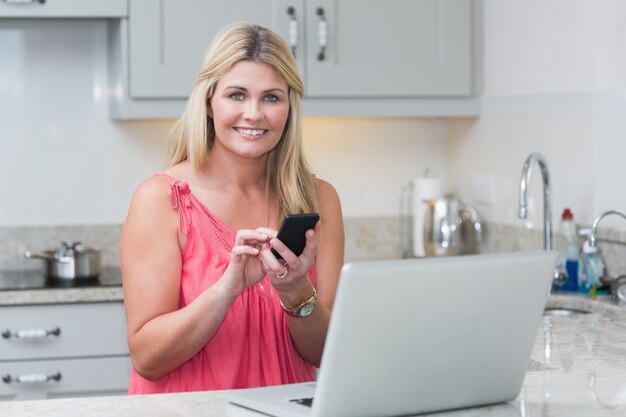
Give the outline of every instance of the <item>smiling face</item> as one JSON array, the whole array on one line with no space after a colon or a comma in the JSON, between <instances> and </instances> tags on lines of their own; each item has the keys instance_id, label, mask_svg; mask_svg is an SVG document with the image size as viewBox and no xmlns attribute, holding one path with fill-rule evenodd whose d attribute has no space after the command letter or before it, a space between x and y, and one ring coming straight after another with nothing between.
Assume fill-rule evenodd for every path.
<instances>
[{"instance_id":1,"label":"smiling face","mask_svg":"<svg viewBox=\"0 0 626 417\"><path fill-rule=\"evenodd\" d=\"M207 114L213 119L215 134L214 148L218 147L243 158L258 158L265 155L277 145L281 138L289 113L288 85L274 68L265 63L250 61L240 61L219 79L215 86L215 90L207 107Z\"/></svg>"}]
</instances>

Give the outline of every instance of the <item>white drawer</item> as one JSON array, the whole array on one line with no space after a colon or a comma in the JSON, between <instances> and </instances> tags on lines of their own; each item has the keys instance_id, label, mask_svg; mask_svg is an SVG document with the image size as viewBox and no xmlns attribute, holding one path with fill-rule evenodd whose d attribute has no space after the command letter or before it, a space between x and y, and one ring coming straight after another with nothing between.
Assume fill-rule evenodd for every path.
<instances>
[{"instance_id":1,"label":"white drawer","mask_svg":"<svg viewBox=\"0 0 626 417\"><path fill-rule=\"evenodd\" d=\"M119 357L61 360L0 363L0 400L20 399L42 399L46 398L106 395L118 395L127 393L128 382L131 366L129 356ZM56 375L61 377L57 380L53 379L46 382L17 382L20 376L24 379L32 379L36 376L48 376Z\"/></svg>"},{"instance_id":2,"label":"white drawer","mask_svg":"<svg viewBox=\"0 0 626 417\"><path fill-rule=\"evenodd\" d=\"M126 327L124 308L121 302L66 304L0 307L0 362L33 359L48 359L74 357L117 355L128 354ZM28 337L46 332L51 333L46 336Z\"/></svg>"},{"instance_id":3,"label":"white drawer","mask_svg":"<svg viewBox=\"0 0 626 417\"><path fill-rule=\"evenodd\" d=\"M23 18L42 18L49 17L53 18L57 17L64 18L94 18L127 17L127 0L46 0L42 3L36 0L28 1L24 0L20 1L5 0L0 2L0 17Z\"/></svg>"}]
</instances>

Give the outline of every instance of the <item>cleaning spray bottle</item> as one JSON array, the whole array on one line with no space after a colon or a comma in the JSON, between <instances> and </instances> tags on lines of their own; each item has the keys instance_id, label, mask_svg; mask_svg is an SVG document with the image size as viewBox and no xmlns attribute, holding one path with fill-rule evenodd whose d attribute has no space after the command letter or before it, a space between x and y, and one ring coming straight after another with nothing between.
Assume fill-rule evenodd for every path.
<instances>
[{"instance_id":1,"label":"cleaning spray bottle","mask_svg":"<svg viewBox=\"0 0 626 417\"><path fill-rule=\"evenodd\" d=\"M605 269L605 265L600 252L597 247L591 247L588 241L585 241L581 256L580 267L578 273L578 288L579 292L587 295L592 298L596 298L598 289L602 286L601 279L604 275Z\"/></svg>"}]
</instances>

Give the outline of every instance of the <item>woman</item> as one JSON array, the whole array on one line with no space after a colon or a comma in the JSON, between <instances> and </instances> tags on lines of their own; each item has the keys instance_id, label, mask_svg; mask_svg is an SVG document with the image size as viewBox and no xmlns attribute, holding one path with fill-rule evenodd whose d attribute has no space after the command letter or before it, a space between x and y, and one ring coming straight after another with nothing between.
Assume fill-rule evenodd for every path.
<instances>
[{"instance_id":1,"label":"woman","mask_svg":"<svg viewBox=\"0 0 626 417\"><path fill-rule=\"evenodd\" d=\"M340 203L334 187L311 174L302 152L300 106L304 88L289 48L279 36L265 28L251 24L238 24L225 27L212 42L184 113L172 129L168 169L143 182L135 192L122 233L120 251L130 353L133 365L128 393L146 393L228 389L309 381L314 379L314 366L319 366L343 255L344 236ZM286 213L320 212L320 221L315 230L307 230L305 251L298 257L276 238L276 229ZM306 304L311 313L305 317L294 317L290 309ZM272 247L284 258L279 261L271 251Z\"/></svg>"}]
</instances>

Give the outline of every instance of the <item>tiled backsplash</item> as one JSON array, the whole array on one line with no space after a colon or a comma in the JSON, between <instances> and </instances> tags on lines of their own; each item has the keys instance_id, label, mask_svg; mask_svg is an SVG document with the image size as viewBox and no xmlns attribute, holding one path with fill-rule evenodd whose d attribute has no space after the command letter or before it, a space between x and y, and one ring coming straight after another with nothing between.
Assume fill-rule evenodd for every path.
<instances>
[{"instance_id":1,"label":"tiled backsplash","mask_svg":"<svg viewBox=\"0 0 626 417\"><path fill-rule=\"evenodd\" d=\"M346 261L353 261L401 258L404 251L401 243L400 220L394 217L384 218L354 218L345 220L346 242ZM481 253L511 252L543 249L543 231L516 226L483 222L483 241L480 249ZM598 245L605 261L609 277L614 278L626 274L626 232L606 229L601 229L598 233ZM560 238L556 232L554 238L555 247L560 247Z\"/></svg>"},{"instance_id":2,"label":"tiled backsplash","mask_svg":"<svg viewBox=\"0 0 626 417\"><path fill-rule=\"evenodd\" d=\"M26 250L37 251L60 247L63 240L78 240L86 245L102 251L102 261L104 266L119 266L119 241L122 225L115 225L26 227L0 228L0 269L37 269L42 267L41 261L25 259L23 255ZM403 250L400 231L401 225L398 217L373 217L371 218L348 218L344 220L346 237L345 252L345 262L356 261L402 258ZM507 252L543 249L543 231L507 225L488 223L483 225L484 233L480 253ZM600 231L598 245L606 262L609 276L614 277L626 274L626 245L618 242L626 242L626 233L605 229ZM559 238L555 233L555 243L558 248Z\"/></svg>"},{"instance_id":3,"label":"tiled backsplash","mask_svg":"<svg viewBox=\"0 0 626 417\"><path fill-rule=\"evenodd\" d=\"M25 251L37 252L45 250L62 248L62 241L69 240L79 241L86 246L102 251L102 266L119 266L119 241L122 225L85 225L83 226L7 227L0 228L0 269L8 270L23 269L43 269L43 261L36 259L25 259L23 255Z\"/></svg>"}]
</instances>

